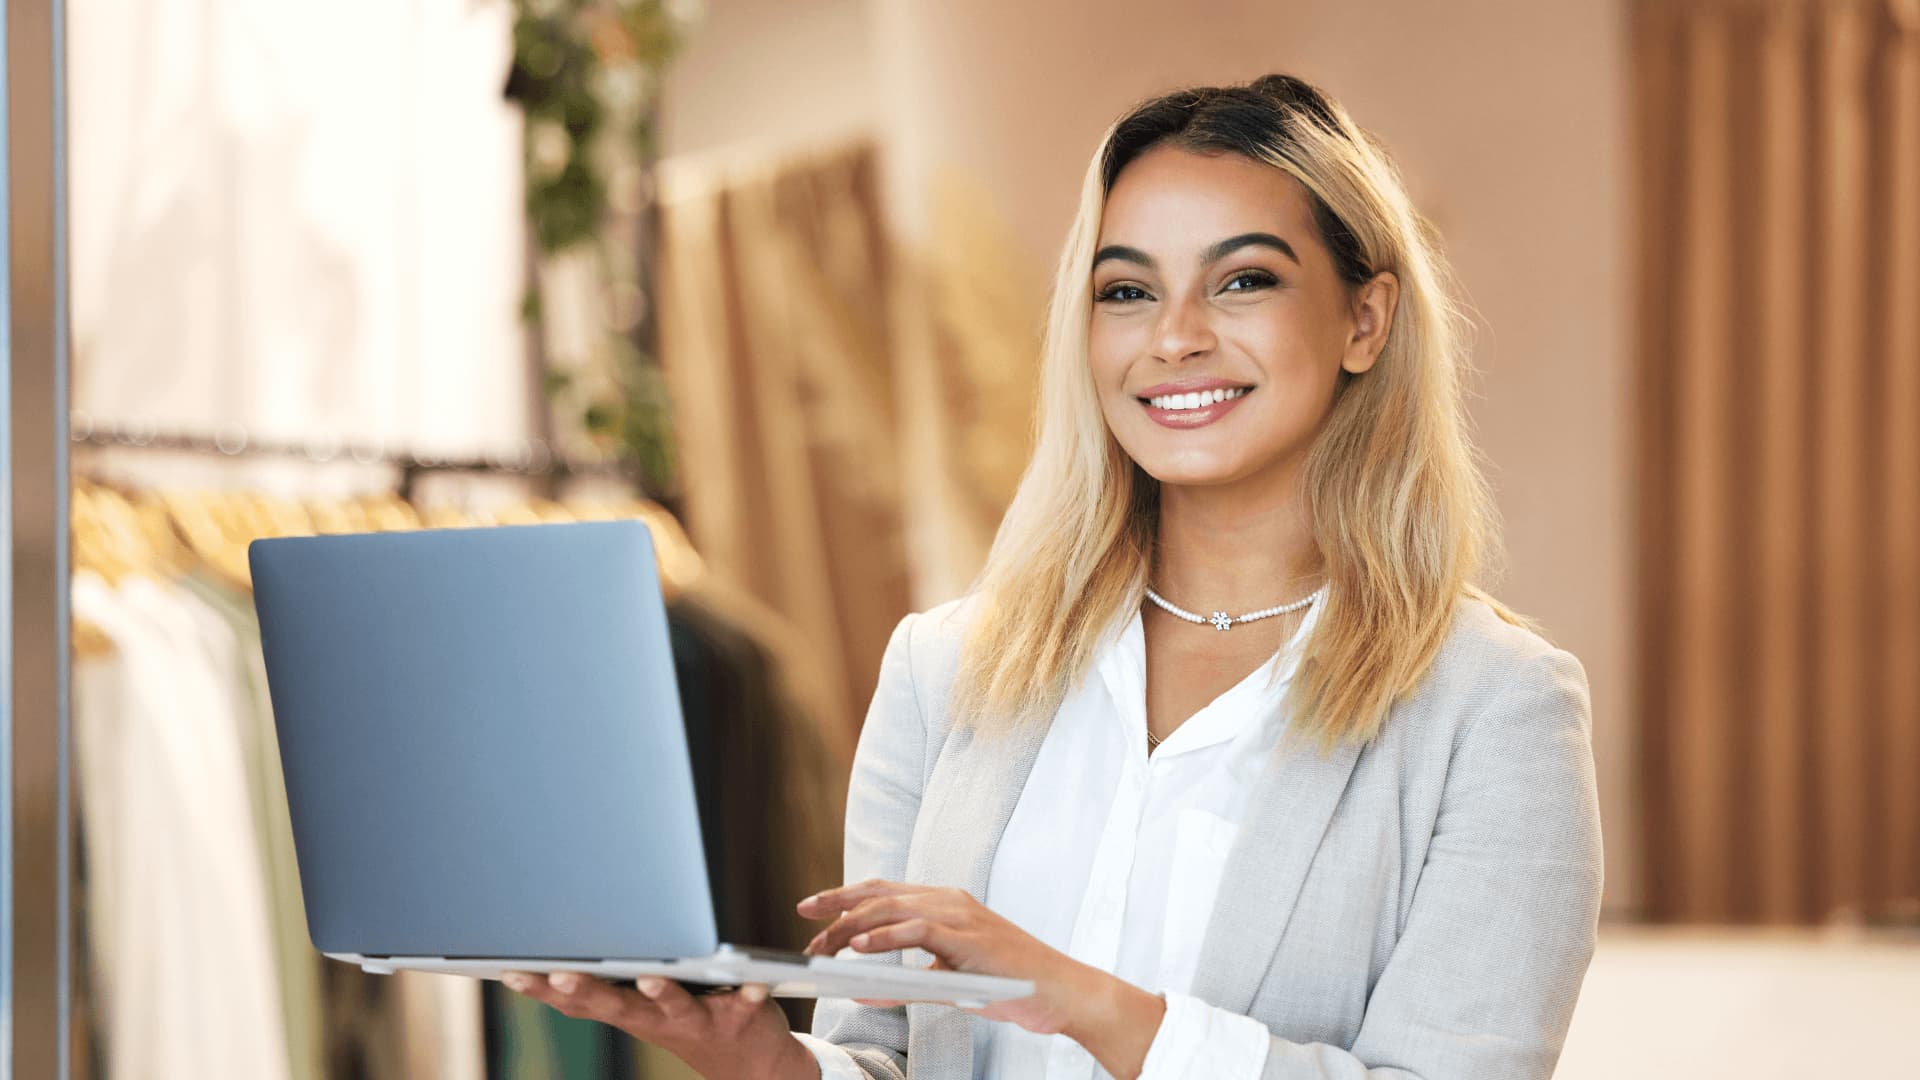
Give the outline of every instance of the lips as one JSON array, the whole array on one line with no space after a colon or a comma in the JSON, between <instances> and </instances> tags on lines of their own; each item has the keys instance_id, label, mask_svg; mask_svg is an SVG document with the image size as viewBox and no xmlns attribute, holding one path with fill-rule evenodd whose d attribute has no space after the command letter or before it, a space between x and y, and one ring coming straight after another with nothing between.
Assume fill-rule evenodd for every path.
<instances>
[{"instance_id":1,"label":"lips","mask_svg":"<svg viewBox=\"0 0 1920 1080\"><path fill-rule=\"evenodd\" d=\"M1144 399L1175 394L1195 393L1216 390L1227 390L1250 389L1249 385L1217 377L1186 378L1184 379L1156 385L1137 392L1135 396Z\"/></svg>"}]
</instances>

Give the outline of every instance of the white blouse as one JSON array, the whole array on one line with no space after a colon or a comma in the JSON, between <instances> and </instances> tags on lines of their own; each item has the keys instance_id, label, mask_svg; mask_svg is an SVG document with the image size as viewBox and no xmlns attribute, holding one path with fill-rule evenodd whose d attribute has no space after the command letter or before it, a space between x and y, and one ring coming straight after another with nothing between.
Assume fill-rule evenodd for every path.
<instances>
[{"instance_id":1,"label":"white blouse","mask_svg":"<svg viewBox=\"0 0 1920 1080\"><path fill-rule=\"evenodd\" d=\"M1146 753L1145 649L1142 619L1137 610L1102 642L1089 676L1061 703L994 857L985 904L1049 946L1165 997L1167 1011L1146 1058L1140 1080L1253 1080L1262 1073L1269 1044L1269 1030L1257 1020L1209 1005L1187 994L1226 858L1239 829L1250 793L1283 730L1281 708L1304 641L1318 617L1317 603L1280 652L1181 724L1150 756ZM976 1026L974 1076L989 1079L1104 1080L1109 1076L1081 1046L1064 1035L1040 1035L1004 1022ZM865 1080L851 1056L827 1041L800 1034L821 1064L823 1080Z\"/></svg>"}]
</instances>

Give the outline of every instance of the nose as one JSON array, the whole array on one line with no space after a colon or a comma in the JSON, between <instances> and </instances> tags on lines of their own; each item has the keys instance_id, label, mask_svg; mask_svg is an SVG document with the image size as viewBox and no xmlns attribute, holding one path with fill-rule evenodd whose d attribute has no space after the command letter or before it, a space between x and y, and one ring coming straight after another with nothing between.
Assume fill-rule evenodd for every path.
<instances>
[{"instance_id":1,"label":"nose","mask_svg":"<svg viewBox=\"0 0 1920 1080\"><path fill-rule=\"evenodd\" d=\"M1189 301L1180 301L1167 304L1155 330L1152 346L1152 355L1156 360L1177 364L1198 356L1202 356L1214 349L1218 342L1199 304Z\"/></svg>"}]
</instances>

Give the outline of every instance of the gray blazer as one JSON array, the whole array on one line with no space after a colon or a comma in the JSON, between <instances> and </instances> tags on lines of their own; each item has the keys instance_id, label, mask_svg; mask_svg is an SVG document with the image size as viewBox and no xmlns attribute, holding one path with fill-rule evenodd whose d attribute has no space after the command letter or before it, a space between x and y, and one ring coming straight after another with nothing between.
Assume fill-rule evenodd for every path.
<instances>
[{"instance_id":1,"label":"gray blazer","mask_svg":"<svg viewBox=\"0 0 1920 1080\"><path fill-rule=\"evenodd\" d=\"M1265 1080L1366 1077L1434 1080L1550 1077L1594 946L1602 884L1601 841L1585 670L1573 655L1502 619L1482 600L1461 599L1450 632L1429 671L1368 746L1276 755L1229 856L1191 992L1211 1004L1260 1019L1272 1033ZM849 791L845 845L847 880L878 878L960 887L983 898L994 854L1045 736L1040 725L998 740L951 729L946 705L970 600L963 598L902 619L890 638L857 750ZM815 1013L814 1033L847 1049L871 1077L971 1078L974 1015L938 1004L880 1008L824 999ZM914 948L872 961L925 966L931 956Z\"/></svg>"}]
</instances>

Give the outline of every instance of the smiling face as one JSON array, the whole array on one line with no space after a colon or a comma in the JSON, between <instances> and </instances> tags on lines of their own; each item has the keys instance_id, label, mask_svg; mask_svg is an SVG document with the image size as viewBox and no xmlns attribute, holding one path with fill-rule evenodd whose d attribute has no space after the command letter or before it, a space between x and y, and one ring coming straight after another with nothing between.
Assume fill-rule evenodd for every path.
<instances>
[{"instance_id":1,"label":"smiling face","mask_svg":"<svg viewBox=\"0 0 1920 1080\"><path fill-rule=\"evenodd\" d=\"M1276 168L1234 153L1200 154L1167 143L1149 150L1123 168L1106 199L1093 270L1088 359L1106 424L1129 457L1164 485L1249 485L1260 489L1292 481L1330 410L1341 370L1359 373L1371 367L1384 340L1396 286L1391 274L1380 274L1357 294L1342 280L1314 224L1309 193L1295 178Z\"/></svg>"}]
</instances>

